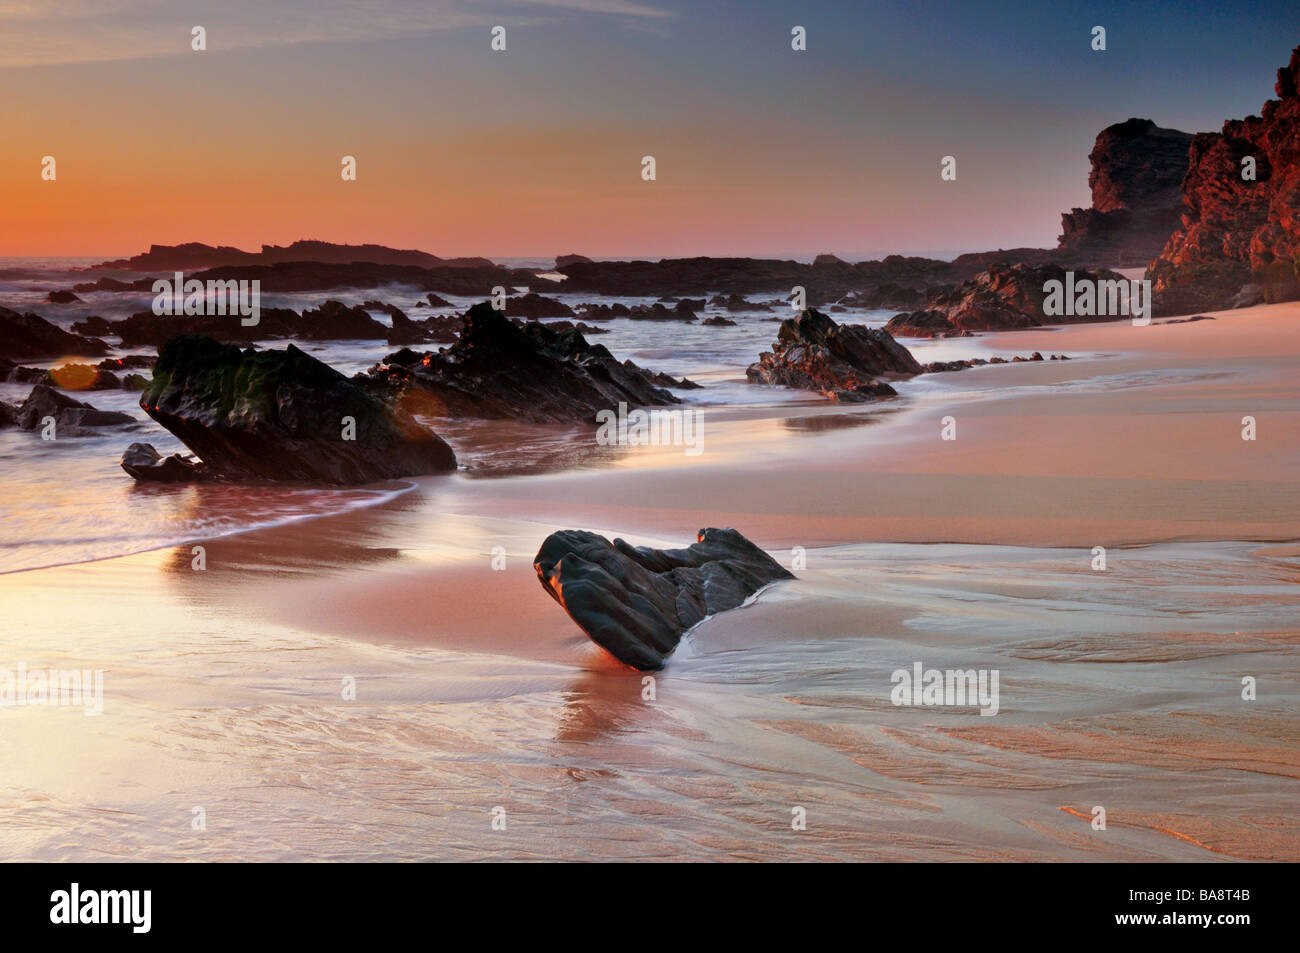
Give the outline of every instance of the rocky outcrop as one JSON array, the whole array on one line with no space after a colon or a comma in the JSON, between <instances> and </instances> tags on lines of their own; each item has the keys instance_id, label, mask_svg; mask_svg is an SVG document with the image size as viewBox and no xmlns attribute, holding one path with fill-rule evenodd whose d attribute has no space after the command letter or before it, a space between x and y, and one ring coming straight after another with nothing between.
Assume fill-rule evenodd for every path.
<instances>
[{"instance_id":1,"label":"rocky outcrop","mask_svg":"<svg viewBox=\"0 0 1300 953\"><path fill-rule=\"evenodd\" d=\"M1059 265L1016 265L1009 266L995 265L979 275L953 288L931 290L925 307L919 311L895 315L885 326L886 331L899 336L942 337L964 334L975 331L1020 329L1055 324L1116 320L1126 315L1047 315L1043 306L1048 294L1045 289L1049 281L1067 282L1067 271ZM1089 270L1073 270L1074 282L1125 281L1119 274L1105 269Z\"/></svg>"},{"instance_id":2,"label":"rocky outcrop","mask_svg":"<svg viewBox=\"0 0 1300 953\"><path fill-rule=\"evenodd\" d=\"M560 301L533 293L506 299L505 312L508 316L522 318L527 320L545 318L571 318L575 316L574 311L567 305Z\"/></svg>"},{"instance_id":3,"label":"rocky outcrop","mask_svg":"<svg viewBox=\"0 0 1300 953\"><path fill-rule=\"evenodd\" d=\"M31 359L45 359L74 356L85 357L103 357L110 348L101 340L70 333L33 313L22 314L0 306L0 356L14 360Z\"/></svg>"},{"instance_id":4,"label":"rocky outcrop","mask_svg":"<svg viewBox=\"0 0 1300 953\"><path fill-rule=\"evenodd\" d=\"M568 265L580 263L591 262L589 257L578 254L564 254L556 257L555 262L555 268L557 271Z\"/></svg>"},{"instance_id":5,"label":"rocky outcrop","mask_svg":"<svg viewBox=\"0 0 1300 953\"><path fill-rule=\"evenodd\" d=\"M587 531L567 530L551 534L542 544L533 564L543 587L593 641L626 664L644 671L660 670L687 630L708 617L739 606L766 584L795 577L735 529L700 529L696 543L684 549L662 550L632 546L618 538L612 544L602 536Z\"/></svg>"},{"instance_id":6,"label":"rocky outcrop","mask_svg":"<svg viewBox=\"0 0 1300 953\"><path fill-rule=\"evenodd\" d=\"M817 391L832 399L857 402L895 394L895 390L884 380L910 376L921 372L921 366L903 346L898 344L888 332L859 325L840 325L819 311L809 309L799 316L782 322L772 350L761 355L759 361L748 368L746 374L751 383L791 387Z\"/></svg>"},{"instance_id":7,"label":"rocky outcrop","mask_svg":"<svg viewBox=\"0 0 1300 953\"><path fill-rule=\"evenodd\" d=\"M22 429L31 431L43 428L48 417L55 421L55 439L65 436L83 436L97 428L137 423L130 414L114 411L104 411L70 397L45 384L37 384L19 409L17 415L17 425Z\"/></svg>"},{"instance_id":8,"label":"rocky outcrop","mask_svg":"<svg viewBox=\"0 0 1300 953\"><path fill-rule=\"evenodd\" d=\"M396 398L414 412L435 416L520 419L536 422L590 422L594 427L596 411L617 408L620 402L640 406L678 403L678 398L654 382L651 374L629 361L619 363L604 346L589 344L578 330L557 331L537 322L517 325L484 302L468 310L457 343L436 353L403 350L390 355L366 373L369 385Z\"/></svg>"},{"instance_id":9,"label":"rocky outcrop","mask_svg":"<svg viewBox=\"0 0 1300 953\"><path fill-rule=\"evenodd\" d=\"M472 263L464 265L441 262L431 267L400 264L378 264L367 261L340 263L305 261L287 261L270 264L244 264L226 265L194 272L184 271L186 281L259 281L261 293L321 292L337 289L371 289L394 284L410 285L424 294L431 291L458 295L475 296L486 294L494 287L528 286L539 281L531 271L499 267L485 260L483 264ZM144 276L117 290L151 293L155 278Z\"/></svg>"},{"instance_id":10,"label":"rocky outcrop","mask_svg":"<svg viewBox=\"0 0 1300 953\"><path fill-rule=\"evenodd\" d=\"M1147 272L1155 293L1155 314L1166 315L1300 299L1300 47L1296 47L1287 66L1279 69L1275 89L1278 99L1265 102L1260 115L1226 122L1221 132L1196 135L1190 150L1190 165L1183 183L1184 210L1181 224ZM1243 178L1250 164L1253 159L1255 178Z\"/></svg>"},{"instance_id":11,"label":"rocky outcrop","mask_svg":"<svg viewBox=\"0 0 1300 953\"><path fill-rule=\"evenodd\" d=\"M1104 129L1097 137L1090 156L1092 207L1063 214L1060 248L1115 265L1145 265L1158 255L1181 221L1183 205L1181 185L1188 168L1192 134L1156 126L1150 119L1132 118Z\"/></svg>"},{"instance_id":12,"label":"rocky outcrop","mask_svg":"<svg viewBox=\"0 0 1300 953\"><path fill-rule=\"evenodd\" d=\"M161 348L150 385L140 399L142 409L199 456L208 475L237 480L309 481L348 485L454 469L455 457L448 445L434 434L325 364L290 345L283 351L243 349L202 336L185 335L172 339Z\"/></svg>"},{"instance_id":13,"label":"rocky outcrop","mask_svg":"<svg viewBox=\"0 0 1300 953\"><path fill-rule=\"evenodd\" d=\"M263 245L260 252L249 252L229 246L212 246L201 243L187 243L173 246L153 245L148 252L125 259L104 262L94 268L142 271L184 271L225 266L271 264L282 262L308 262L342 264L365 262L381 265L406 265L426 268L439 267L490 267L494 263L484 258L446 259L417 250L402 250L374 244L349 245L310 240L299 240L287 246Z\"/></svg>"},{"instance_id":14,"label":"rocky outcrop","mask_svg":"<svg viewBox=\"0 0 1300 953\"><path fill-rule=\"evenodd\" d=\"M68 304L81 302L81 300L75 293L65 290L50 291L45 300L49 303L56 304Z\"/></svg>"}]
</instances>

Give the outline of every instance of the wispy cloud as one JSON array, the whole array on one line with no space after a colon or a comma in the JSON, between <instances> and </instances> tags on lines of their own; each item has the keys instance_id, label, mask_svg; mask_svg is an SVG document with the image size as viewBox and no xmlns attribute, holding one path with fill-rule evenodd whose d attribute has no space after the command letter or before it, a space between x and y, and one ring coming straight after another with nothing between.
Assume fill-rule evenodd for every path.
<instances>
[{"instance_id":1,"label":"wispy cloud","mask_svg":"<svg viewBox=\"0 0 1300 953\"><path fill-rule=\"evenodd\" d=\"M220 6L177 0L0 0L0 68L142 59L189 54L191 27L198 24L207 28L209 51L376 40L501 23L502 13L485 14L474 0L301 0L273 3L262 0L225 0ZM625 19L629 22L662 22L675 16L673 12L630 0L503 0L500 10L530 17L558 18L586 14Z\"/></svg>"}]
</instances>

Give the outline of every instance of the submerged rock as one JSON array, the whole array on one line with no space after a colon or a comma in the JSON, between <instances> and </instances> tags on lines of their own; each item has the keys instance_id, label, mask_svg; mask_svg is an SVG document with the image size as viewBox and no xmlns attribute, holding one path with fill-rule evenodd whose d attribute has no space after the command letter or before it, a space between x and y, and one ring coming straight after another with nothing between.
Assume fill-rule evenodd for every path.
<instances>
[{"instance_id":1,"label":"submerged rock","mask_svg":"<svg viewBox=\"0 0 1300 953\"><path fill-rule=\"evenodd\" d=\"M137 442L130 445L119 462L122 468L135 479L142 482L187 482L201 478L204 474L203 464L188 456L176 454L163 458L151 444Z\"/></svg>"},{"instance_id":2,"label":"submerged rock","mask_svg":"<svg viewBox=\"0 0 1300 953\"><path fill-rule=\"evenodd\" d=\"M55 419L55 436L84 436L87 429L136 423L136 419L129 414L116 411L104 411L70 397L43 383L35 386L18 410L17 425L22 429L31 431L43 428L46 417Z\"/></svg>"},{"instance_id":3,"label":"submerged rock","mask_svg":"<svg viewBox=\"0 0 1300 953\"><path fill-rule=\"evenodd\" d=\"M635 406L674 404L680 400L653 381L651 374L629 361L619 362L602 345L589 343L577 330L557 331L536 321L517 325L486 303L479 303L466 313L457 343L436 353L418 354L408 349L395 352L367 372L367 379L374 387L386 389L414 411L434 416L471 417L495 419L514 418L536 422L594 422L597 411L618 407L620 401Z\"/></svg>"},{"instance_id":4,"label":"submerged rock","mask_svg":"<svg viewBox=\"0 0 1300 953\"><path fill-rule=\"evenodd\" d=\"M88 357L104 357L110 349L106 343L96 338L89 338L63 330L40 316L32 313L21 314L8 308L0 307L0 356L12 359L35 359L77 356Z\"/></svg>"},{"instance_id":5,"label":"submerged rock","mask_svg":"<svg viewBox=\"0 0 1300 953\"><path fill-rule=\"evenodd\" d=\"M783 321L772 350L761 355L759 361L747 369L747 378L753 383L784 386L817 391L840 401L862 401L895 394L895 390L880 377L900 378L921 373L922 367L904 346L898 344L888 332L859 325L840 325L819 311L809 309L797 317Z\"/></svg>"},{"instance_id":6,"label":"submerged rock","mask_svg":"<svg viewBox=\"0 0 1300 953\"><path fill-rule=\"evenodd\" d=\"M592 640L626 664L642 670L659 670L687 630L709 616L741 605L748 597L771 582L795 577L735 529L705 528L698 532L698 541L685 549L663 550L632 546L621 539L609 540L594 533L571 529L553 533L543 542L533 564L542 585Z\"/></svg>"},{"instance_id":7,"label":"submerged rock","mask_svg":"<svg viewBox=\"0 0 1300 953\"><path fill-rule=\"evenodd\" d=\"M139 404L144 411L194 451L212 475L230 479L288 480L356 484L454 469L456 457L445 442L402 412L396 411L334 369L290 345L284 351L244 349L201 336L184 335L170 340L161 348L152 379Z\"/></svg>"}]
</instances>

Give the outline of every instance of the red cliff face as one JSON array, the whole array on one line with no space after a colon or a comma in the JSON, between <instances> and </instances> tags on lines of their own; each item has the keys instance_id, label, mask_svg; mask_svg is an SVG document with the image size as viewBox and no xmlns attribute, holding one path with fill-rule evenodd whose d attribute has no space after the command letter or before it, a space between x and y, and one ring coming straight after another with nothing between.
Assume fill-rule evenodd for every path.
<instances>
[{"instance_id":1,"label":"red cliff face","mask_svg":"<svg viewBox=\"0 0 1300 953\"><path fill-rule=\"evenodd\" d=\"M1296 90L1300 74L1300 49L1294 49L1289 65L1279 70L1275 89L1278 99L1266 102L1260 116L1226 122L1221 133L1198 134L1191 144L1188 172L1183 182L1184 206L1181 228L1174 233L1146 275L1153 281L1156 314L1172 314L1247 306L1251 304L1300 299L1300 96ZM1254 158L1255 179L1243 178L1243 159Z\"/></svg>"},{"instance_id":2,"label":"red cliff face","mask_svg":"<svg viewBox=\"0 0 1300 953\"><path fill-rule=\"evenodd\" d=\"M1059 249L1074 252L1111 265L1144 265L1156 256L1180 223L1183 206L1181 184L1188 169L1188 150L1193 138L1189 133L1158 127L1149 119L1132 118L1104 129L1098 136L1090 156L1092 166L1089 181L1092 192L1092 208L1073 210L1063 215Z\"/></svg>"}]
</instances>

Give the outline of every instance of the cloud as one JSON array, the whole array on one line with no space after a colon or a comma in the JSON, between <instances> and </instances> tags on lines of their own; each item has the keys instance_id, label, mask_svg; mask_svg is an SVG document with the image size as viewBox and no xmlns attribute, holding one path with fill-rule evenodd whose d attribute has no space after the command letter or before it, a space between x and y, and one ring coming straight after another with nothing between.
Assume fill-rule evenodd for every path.
<instances>
[{"instance_id":1,"label":"cloud","mask_svg":"<svg viewBox=\"0 0 1300 953\"><path fill-rule=\"evenodd\" d=\"M218 6L181 0L0 0L0 68L143 59L189 54L191 26L205 26L210 51L377 40L513 22L519 19L484 14L472 0L296 0L271 4L265 0L227 0ZM634 0L502 0L503 11L550 19L583 14L620 18L628 22L663 22L676 14Z\"/></svg>"}]
</instances>

